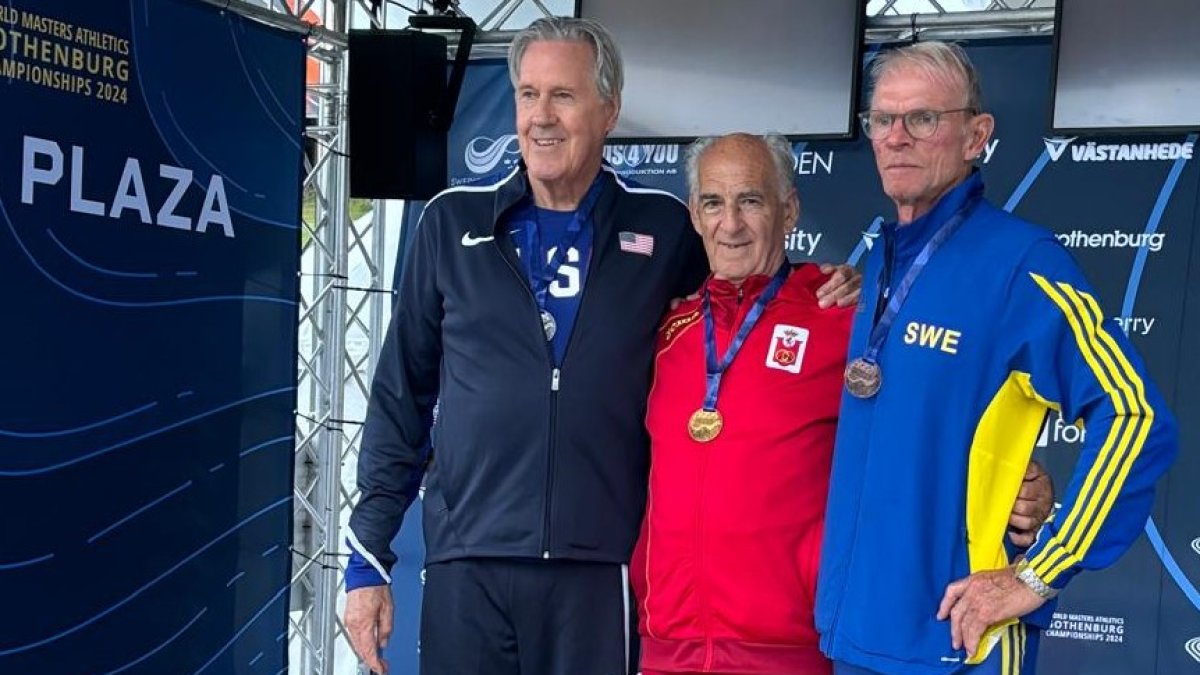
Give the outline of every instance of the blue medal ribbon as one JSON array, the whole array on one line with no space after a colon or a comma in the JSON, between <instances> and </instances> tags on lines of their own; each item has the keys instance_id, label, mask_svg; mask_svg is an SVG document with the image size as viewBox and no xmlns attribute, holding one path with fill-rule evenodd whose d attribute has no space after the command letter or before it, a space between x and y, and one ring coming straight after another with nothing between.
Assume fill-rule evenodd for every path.
<instances>
[{"instance_id":1,"label":"blue medal ribbon","mask_svg":"<svg viewBox=\"0 0 1200 675\"><path fill-rule=\"evenodd\" d=\"M702 312L705 324L706 391L703 409L709 411L715 411L722 376L742 347L749 334L764 312L768 304L778 293L791 271L791 264L786 259L744 318L719 364L717 360L716 353L715 324L712 313L709 290L705 289L702 299Z\"/></svg>"},{"instance_id":2,"label":"blue medal ribbon","mask_svg":"<svg viewBox=\"0 0 1200 675\"><path fill-rule=\"evenodd\" d=\"M537 205L531 205L532 218L525 232L525 250L529 252L525 257L534 296L539 310L545 313L549 287L557 277L560 268L566 259L568 249L574 245L590 220L603 186L603 171L594 181L576 209L572 218L555 247L555 253L544 266L539 264L544 258L546 249L541 249L541 229L537 214Z\"/></svg>"},{"instance_id":3,"label":"blue medal ribbon","mask_svg":"<svg viewBox=\"0 0 1200 675\"><path fill-rule=\"evenodd\" d=\"M937 250L944 244L973 212L983 198L983 187L981 183L970 190L965 201L937 231L923 247L894 291L886 296L887 304L881 315L878 309L879 302L884 299L883 286L885 277L890 281L893 249L890 240L885 255L885 266L879 280L879 292L876 310L876 320L868 340L868 347L861 360L873 365L878 363L877 359L893 323L916 280Z\"/></svg>"}]
</instances>

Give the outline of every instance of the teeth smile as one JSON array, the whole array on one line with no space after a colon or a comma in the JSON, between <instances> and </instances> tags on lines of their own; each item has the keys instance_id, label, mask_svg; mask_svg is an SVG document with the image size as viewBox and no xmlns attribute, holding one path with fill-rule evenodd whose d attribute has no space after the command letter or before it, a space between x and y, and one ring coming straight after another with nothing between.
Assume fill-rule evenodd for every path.
<instances>
[{"instance_id":1,"label":"teeth smile","mask_svg":"<svg viewBox=\"0 0 1200 675\"><path fill-rule=\"evenodd\" d=\"M562 140L554 139L536 139L534 143L540 147L547 147L559 144Z\"/></svg>"}]
</instances>

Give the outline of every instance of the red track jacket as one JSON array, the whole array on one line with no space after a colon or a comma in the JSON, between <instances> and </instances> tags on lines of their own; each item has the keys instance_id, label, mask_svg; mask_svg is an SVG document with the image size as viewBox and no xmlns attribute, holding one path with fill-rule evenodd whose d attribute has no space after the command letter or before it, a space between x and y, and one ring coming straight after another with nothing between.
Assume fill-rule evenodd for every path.
<instances>
[{"instance_id":1,"label":"red track jacket","mask_svg":"<svg viewBox=\"0 0 1200 675\"><path fill-rule=\"evenodd\" d=\"M705 389L704 323L698 299L684 302L665 318L657 337L655 380L649 397L647 424L653 444L647 512L630 568L638 600L643 668L652 671L686 671L787 675L830 673L830 665L820 652L812 614L824 514L847 345L854 308L820 310L814 291L827 279L814 264L796 266L776 298L768 306L722 379L717 406L724 419L724 429L709 443L692 441L687 432L688 417L703 404ZM722 357L743 318L770 280L766 275L747 279L740 289L720 280L707 280L716 328L717 355Z\"/></svg>"}]
</instances>

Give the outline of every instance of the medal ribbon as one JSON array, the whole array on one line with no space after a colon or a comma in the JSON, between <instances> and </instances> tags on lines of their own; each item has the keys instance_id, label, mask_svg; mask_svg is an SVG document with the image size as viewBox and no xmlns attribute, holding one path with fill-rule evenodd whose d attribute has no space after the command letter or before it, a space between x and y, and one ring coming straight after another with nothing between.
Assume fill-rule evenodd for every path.
<instances>
[{"instance_id":1,"label":"medal ribbon","mask_svg":"<svg viewBox=\"0 0 1200 675\"><path fill-rule=\"evenodd\" d=\"M706 391L703 409L709 411L715 411L721 379L724 372L730 365L754 326L762 316L768 303L776 296L790 273L791 265L786 259L744 318L719 364L716 356L715 324L712 313L709 292L706 287L702 300L702 309L705 325Z\"/></svg>"},{"instance_id":2,"label":"medal ribbon","mask_svg":"<svg viewBox=\"0 0 1200 675\"><path fill-rule=\"evenodd\" d=\"M603 171L594 181L576 209L571 220L556 246L555 255L543 266L538 266L545 254L541 246L541 228L537 216L537 205L532 206L532 220L525 233L526 249L528 253L526 262L534 296L539 310L545 312L549 287L557 277L560 267L566 259L568 249L573 246L590 219L603 187Z\"/></svg>"},{"instance_id":3,"label":"medal ribbon","mask_svg":"<svg viewBox=\"0 0 1200 675\"><path fill-rule=\"evenodd\" d=\"M878 302L883 299L882 292L885 277L891 277L892 251L890 245L885 254L886 258L884 271L879 280L880 293L878 297L876 313L878 317L869 337L868 347L862 359L871 364L876 364L878 356L897 315L914 283L934 254L954 233L971 214L982 199L983 185L979 184L971 190L962 206L939 228L918 254L903 278L892 293L888 296L886 310L880 315L878 311Z\"/></svg>"}]
</instances>

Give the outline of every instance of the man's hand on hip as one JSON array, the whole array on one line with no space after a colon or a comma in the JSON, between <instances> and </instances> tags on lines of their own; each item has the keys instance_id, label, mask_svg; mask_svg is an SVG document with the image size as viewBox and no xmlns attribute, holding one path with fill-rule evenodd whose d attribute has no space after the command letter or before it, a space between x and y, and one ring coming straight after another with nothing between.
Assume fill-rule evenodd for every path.
<instances>
[{"instance_id":1,"label":"man's hand on hip","mask_svg":"<svg viewBox=\"0 0 1200 675\"><path fill-rule=\"evenodd\" d=\"M1000 569L976 573L952 583L947 587L937 614L938 620L951 620L952 647L956 649L963 648L971 655L975 654L983 635L990 626L1025 615L1041 606L1046 601L1017 578L1014 566Z\"/></svg>"},{"instance_id":2,"label":"man's hand on hip","mask_svg":"<svg viewBox=\"0 0 1200 675\"><path fill-rule=\"evenodd\" d=\"M1054 489L1050 476L1037 461L1031 460L1009 519L1009 537L1012 543L1018 547L1027 548L1032 545L1041 526L1050 515L1054 505Z\"/></svg>"},{"instance_id":3,"label":"man's hand on hip","mask_svg":"<svg viewBox=\"0 0 1200 675\"><path fill-rule=\"evenodd\" d=\"M852 306L858 302L861 292L862 276L853 266L846 264L839 265L823 264L820 267L821 272L832 275L830 279L818 289L817 293L819 304L822 308L827 308L835 304L840 307Z\"/></svg>"},{"instance_id":4,"label":"man's hand on hip","mask_svg":"<svg viewBox=\"0 0 1200 675\"><path fill-rule=\"evenodd\" d=\"M372 671L382 674L387 673L388 667L379 652L386 644L393 629L393 614L394 610L390 587L385 585L362 587L348 592L344 616L344 622L352 645L357 655Z\"/></svg>"}]
</instances>

